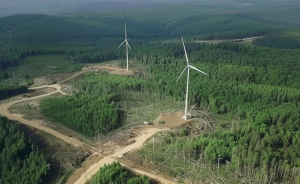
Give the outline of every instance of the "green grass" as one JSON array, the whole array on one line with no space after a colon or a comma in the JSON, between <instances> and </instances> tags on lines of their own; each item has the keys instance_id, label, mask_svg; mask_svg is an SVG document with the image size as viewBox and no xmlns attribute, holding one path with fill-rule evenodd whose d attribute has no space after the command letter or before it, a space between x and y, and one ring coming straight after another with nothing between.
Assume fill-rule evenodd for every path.
<instances>
[{"instance_id":1,"label":"green grass","mask_svg":"<svg viewBox=\"0 0 300 184\"><path fill-rule=\"evenodd\" d=\"M79 70L82 66L82 64L75 63L75 61L73 65L69 56L57 55L40 55L38 56L33 56L25 58L21 65L20 66L11 68L7 70L10 75L21 79L26 78L24 77L34 78L42 76L49 74L52 74L66 72L73 72Z\"/></svg>"},{"instance_id":2,"label":"green grass","mask_svg":"<svg viewBox=\"0 0 300 184\"><path fill-rule=\"evenodd\" d=\"M160 113L168 112L177 111L184 108L184 102L180 101L180 102L177 101L171 97L166 97L159 95L155 93L151 93L145 92L146 93L138 92L129 92L131 91L124 93L123 92L122 99L118 104L125 110L125 114L127 114L127 118L125 120L126 123L130 122L139 123L144 121L148 121L150 122L154 120L158 117Z\"/></svg>"}]
</instances>

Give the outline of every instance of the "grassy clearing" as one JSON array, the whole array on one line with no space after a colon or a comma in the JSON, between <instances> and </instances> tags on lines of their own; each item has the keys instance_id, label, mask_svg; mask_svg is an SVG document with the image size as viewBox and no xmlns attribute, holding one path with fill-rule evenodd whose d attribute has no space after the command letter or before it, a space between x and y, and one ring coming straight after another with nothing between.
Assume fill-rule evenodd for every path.
<instances>
[{"instance_id":1,"label":"grassy clearing","mask_svg":"<svg viewBox=\"0 0 300 184\"><path fill-rule=\"evenodd\" d=\"M180 129L178 130L168 131L167 133L163 132L159 132L154 135L148 141L142 149L133 152L127 153L126 158L135 162L136 163L161 174L165 174L175 180L183 184L187 178L191 183L201 183L202 179L208 177L207 173L201 168L206 168L205 161L202 156L194 153L193 150L189 149L189 142L185 141L190 137L185 137L185 129ZM153 138L155 141L153 144ZM184 143L186 145L183 147Z\"/></svg>"},{"instance_id":2,"label":"grassy clearing","mask_svg":"<svg viewBox=\"0 0 300 184\"><path fill-rule=\"evenodd\" d=\"M184 127L173 128L172 130L162 132L158 132L148 139L143 148L127 153L126 158L127 159L144 168L149 169L153 172L168 177L170 177L175 181L182 183L202 183L206 182L209 183L216 180L219 181L218 177L229 179L232 174L232 172L227 169L227 165L223 165L217 170L217 161L213 164L209 162L203 153L194 150L193 145L193 140L200 135L204 133L211 134L218 129L225 129L230 130L232 125L236 126L237 120L221 115L208 113L208 107L202 104L201 104L199 108L193 107L188 107L189 111L193 116L193 120L185 124ZM159 107L168 108L170 105L158 103ZM240 178L236 180L233 179L229 181L233 183L238 183L242 180ZM183 101L180 108L180 103L178 103L177 110L184 107ZM152 108L155 109L155 104L152 103ZM143 112L144 108L139 111Z\"/></svg>"},{"instance_id":3,"label":"grassy clearing","mask_svg":"<svg viewBox=\"0 0 300 184\"><path fill-rule=\"evenodd\" d=\"M153 92L138 92L128 91L123 94L122 93L121 101L117 104L121 106L122 110L124 110L126 118L124 119L125 123L140 123L144 121L153 121L160 113L176 111L183 109L184 105L184 102L178 101L180 102L176 101L171 97L165 97Z\"/></svg>"},{"instance_id":4,"label":"grassy clearing","mask_svg":"<svg viewBox=\"0 0 300 184\"><path fill-rule=\"evenodd\" d=\"M222 165L218 170L217 168L217 164L212 164L208 162L203 153L199 153L192 149L192 144L191 140L193 139L185 129L181 127L181 129L172 130L167 132L159 132L152 136L145 145L142 149L136 150L127 154L125 157L135 163L162 175L165 175L180 183L201 183L215 181L214 178L220 177L223 178L230 178L231 172L227 170L227 166ZM234 182L234 179L229 183ZM153 139L155 140L153 144ZM238 179L237 183L240 181Z\"/></svg>"},{"instance_id":5,"label":"grassy clearing","mask_svg":"<svg viewBox=\"0 0 300 184\"><path fill-rule=\"evenodd\" d=\"M198 43L203 43L214 44L218 44L222 42L233 42L242 44L246 44L251 45L254 39L260 38L258 37L248 37L250 38L238 39L225 39L217 40L219 39L213 40L197 40L193 42Z\"/></svg>"},{"instance_id":6,"label":"grassy clearing","mask_svg":"<svg viewBox=\"0 0 300 184\"><path fill-rule=\"evenodd\" d=\"M195 138L204 133L211 134L214 132L228 130L234 133L238 128L238 124L242 121L234 117L229 117L215 114L211 114L205 110L190 110L191 113L196 115L196 118L192 121L187 123L184 127L174 128L171 130L157 133L148 139L143 148L141 149L130 152L125 155L126 159L140 167L148 169L155 173L169 177L173 180L182 183L244 183L250 183L253 181L259 181L260 174L248 173L246 169L236 168L225 159L220 161L220 166L218 166L218 158L213 163L209 161L205 152L199 152L194 146L195 142ZM254 173L258 173L260 172L259 168L253 168ZM198 116L205 121L199 122L197 116ZM203 105L200 109L207 109ZM204 122L209 122L206 127ZM247 123L245 120L241 123ZM195 132L199 132L196 135Z\"/></svg>"},{"instance_id":7,"label":"grassy clearing","mask_svg":"<svg viewBox=\"0 0 300 184\"><path fill-rule=\"evenodd\" d=\"M37 56L26 57L20 66L11 68L6 71L8 72L10 77L22 79L29 78L33 79L34 78L42 76L49 74L59 73L66 72L73 72L79 70L82 66L82 64L76 63L72 63L71 59L69 56L57 55L41 55Z\"/></svg>"}]
</instances>

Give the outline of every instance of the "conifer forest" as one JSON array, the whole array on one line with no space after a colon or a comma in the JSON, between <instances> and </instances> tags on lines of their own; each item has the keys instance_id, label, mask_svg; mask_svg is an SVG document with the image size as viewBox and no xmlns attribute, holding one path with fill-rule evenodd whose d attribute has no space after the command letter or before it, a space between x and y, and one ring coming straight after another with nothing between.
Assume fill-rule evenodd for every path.
<instances>
[{"instance_id":1,"label":"conifer forest","mask_svg":"<svg viewBox=\"0 0 300 184\"><path fill-rule=\"evenodd\" d=\"M108 69L85 72L67 81L63 81L62 77L44 85L70 86L73 90L67 94L41 98L37 109L42 116L54 124L65 127L83 137L107 137L130 126L140 125L144 121L153 122L160 114L172 111L183 112L186 95L186 72L176 81L186 65L186 56L181 38L183 38L189 62L195 67L209 75L205 76L191 68L189 76L188 109L197 109L200 113L180 127L172 128L154 134L152 143L149 138L141 149L131 150L125 157L142 166L151 162L153 168L171 178L172 182L209 183L300 183L300 31L299 0L269 0L262 2L254 0L245 1L229 0L223 2L202 0L198 2L185 0L178 3L167 0L161 2L155 1L140 4L132 0L117 0L111 3L105 2L100 6L96 3L86 2L81 10L60 11L53 15L49 13L29 13L0 15L0 107L15 97L22 98L32 90L37 78L66 74L70 75L96 65L115 67L113 63L118 63L118 68L126 69L126 54L124 45L117 49L124 40L124 26L126 21L126 33L130 46L128 50L130 75L111 74ZM0 115L0 183L44 183L50 174L43 153L31 148L35 142L25 135L16 123ZM139 175L124 168L117 161L102 167L87 183L122 183L135 184L156 182L145 175ZM114 8L114 3L119 4L127 8Z\"/></svg>"}]
</instances>

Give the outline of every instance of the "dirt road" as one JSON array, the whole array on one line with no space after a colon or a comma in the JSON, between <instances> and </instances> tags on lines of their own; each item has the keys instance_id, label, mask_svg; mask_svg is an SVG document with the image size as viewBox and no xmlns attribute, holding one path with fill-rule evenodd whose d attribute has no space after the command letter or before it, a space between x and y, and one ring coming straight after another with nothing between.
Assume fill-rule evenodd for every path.
<instances>
[{"instance_id":1,"label":"dirt road","mask_svg":"<svg viewBox=\"0 0 300 184\"><path fill-rule=\"evenodd\" d=\"M54 84L52 85L45 85L32 88L28 88L30 89L51 88L55 88L56 90L50 93L42 95L15 101L5 104L0 107L0 111L1 115L6 117L11 120L15 120L40 130L42 130L55 136L67 142L76 146L82 146L86 145L86 144L76 139L69 137L58 132L50 128L43 126L37 122L33 121L29 121L25 119L23 119L21 114L10 114L8 110L9 107L15 104L22 102L36 99L51 95L56 93L60 93L66 95L65 93L61 91L61 86L58 84ZM133 139L135 139L135 143L128 146L114 153L109 157L105 157L85 171L84 173L75 183L79 184L83 184L95 174L104 164L108 164L113 162L113 161L117 160L118 156L123 154L129 151L140 148L145 141L155 133L162 130L161 129L149 128L142 131L142 135ZM151 178L152 178L163 183L170 184L175 184L175 183L160 177L154 175L131 167L123 164L122 165L127 168L138 174L144 174ZM107 69L111 71L122 71L129 72L124 69L102 66L91 66L93 67L88 67L68 78L58 83L62 83L67 81L87 71L92 68L96 68L100 69L102 68ZM99 154L99 151L95 148L91 147L91 150Z\"/></svg>"},{"instance_id":2,"label":"dirt road","mask_svg":"<svg viewBox=\"0 0 300 184\"><path fill-rule=\"evenodd\" d=\"M109 156L105 157L98 162L93 165L87 170L81 176L75 183L76 184L82 184L86 182L89 179L105 164L109 164L113 162L113 161L117 161L117 158L127 152L137 149L139 149L148 138L159 131L162 131L162 129L150 128L146 128L148 129L144 129L140 132L142 135L138 137L133 138L136 142L116 152ZM131 167L121 163L122 166L128 169L129 169L135 173L143 175L147 175L150 178L152 178L162 183L171 184L176 184L176 183L163 178L150 173L145 172L141 170L134 168ZM70 184L72 183L70 182L66 182Z\"/></svg>"},{"instance_id":3,"label":"dirt road","mask_svg":"<svg viewBox=\"0 0 300 184\"><path fill-rule=\"evenodd\" d=\"M55 88L56 90L56 91L52 93L54 93L58 92L64 95L67 95L65 93L61 91L61 86L57 84L52 84L54 85L46 85L30 88L27 89L36 89L47 88L51 87L49 88ZM46 96L49 95L51 94L46 94ZM28 99L31 100L32 100L32 98ZM38 97L42 97L44 96L40 96ZM23 100L26 101L28 100Z\"/></svg>"},{"instance_id":4,"label":"dirt road","mask_svg":"<svg viewBox=\"0 0 300 184\"><path fill-rule=\"evenodd\" d=\"M110 71L117 71L130 72L126 70L125 69L112 67L104 66L90 66L92 67L87 67L83 69L79 72L75 73L74 75L66 79L59 82L59 83L63 83L70 80L75 77L80 75L86 72L91 69L106 69Z\"/></svg>"},{"instance_id":5,"label":"dirt road","mask_svg":"<svg viewBox=\"0 0 300 184\"><path fill-rule=\"evenodd\" d=\"M12 105L22 102L36 99L51 95L55 93L60 92L60 86L58 85L49 85L48 87L51 87L56 89L56 91L43 95L38 96L20 100L14 101L6 104L0 107L0 112L2 116L6 116L9 119L18 121L22 123L38 129L49 133L67 142L76 146L81 146L84 144L83 143L73 138L63 135L56 131L52 129L45 127L41 125L37 122L33 121L29 121L25 119L23 119L21 114L10 114L8 110L8 108ZM41 88L47 87L48 86L41 86Z\"/></svg>"}]
</instances>

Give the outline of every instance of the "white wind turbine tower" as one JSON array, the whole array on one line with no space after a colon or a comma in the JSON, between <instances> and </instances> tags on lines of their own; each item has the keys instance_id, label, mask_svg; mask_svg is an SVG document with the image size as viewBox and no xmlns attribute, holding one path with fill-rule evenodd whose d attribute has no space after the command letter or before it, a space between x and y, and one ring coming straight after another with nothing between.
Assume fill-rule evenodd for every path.
<instances>
[{"instance_id":1,"label":"white wind turbine tower","mask_svg":"<svg viewBox=\"0 0 300 184\"><path fill-rule=\"evenodd\" d=\"M209 75L191 65L190 64L188 60L188 58L184 43L183 38L182 36L181 36L184 49L187 63L187 65L179 77L176 82L178 81L185 71L187 68L187 82L186 95L185 110L185 114L182 118L186 120L187 118L188 120L187 115L187 111L188 95L189 79L189 69L191 68L208 76Z\"/></svg>"},{"instance_id":2,"label":"white wind turbine tower","mask_svg":"<svg viewBox=\"0 0 300 184\"><path fill-rule=\"evenodd\" d=\"M128 70L128 46L130 49L131 51L131 49L127 40L129 40L127 38L126 25L126 21L125 23L125 38L124 42L122 42L120 46L116 49L119 49L126 41L126 50L127 64L127 72Z\"/></svg>"}]
</instances>

